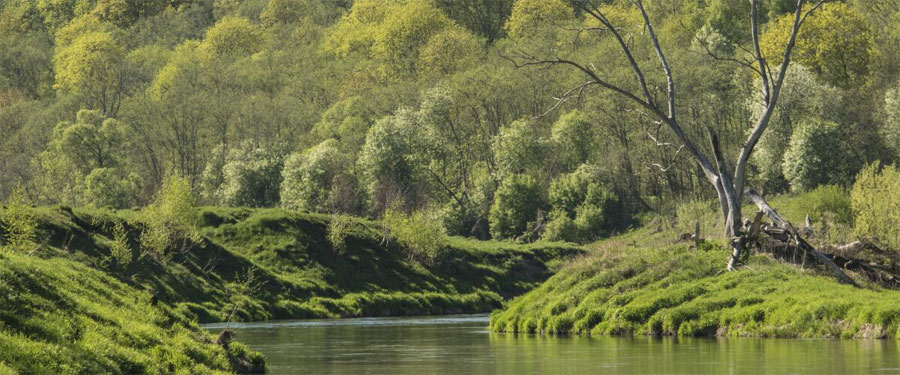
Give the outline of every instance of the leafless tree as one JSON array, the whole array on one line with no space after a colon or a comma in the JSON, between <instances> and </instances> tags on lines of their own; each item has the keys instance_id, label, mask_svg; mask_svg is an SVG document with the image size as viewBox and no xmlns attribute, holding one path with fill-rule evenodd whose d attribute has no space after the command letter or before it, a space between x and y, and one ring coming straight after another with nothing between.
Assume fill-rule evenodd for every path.
<instances>
[{"instance_id":1,"label":"leafless tree","mask_svg":"<svg viewBox=\"0 0 900 375\"><path fill-rule=\"evenodd\" d=\"M764 109L760 117L753 126L748 137L741 147L733 173L724 157L717 136L710 126L707 132L712 151L710 156L698 146L698 141L687 134L679 123L677 115L678 106L675 79L648 14L641 0L630 0L643 17L644 29L649 38L666 78L665 105L658 103L648 86L644 71L632 54L631 36L625 35L607 18L600 0L569 0L573 5L601 24L586 31L606 33L614 38L629 64L640 92L635 93L604 78L593 64L585 64L564 58L539 59L530 56L517 65L568 66L575 68L587 77L588 81L568 91L581 93L587 86L599 86L630 100L670 129L697 163L708 181L716 189L725 223L725 235L731 239L732 253L727 266L729 270L734 268L744 248L744 239L741 232L741 197L744 193L745 178L748 161L756 145L767 128L779 97L798 33L807 18L828 0L809 1L797 0L791 32L777 68L770 68L767 59L762 55L759 44L758 0L748 0L750 4L749 16L752 51L748 51L752 56L753 64L742 64L759 77Z\"/></svg>"}]
</instances>

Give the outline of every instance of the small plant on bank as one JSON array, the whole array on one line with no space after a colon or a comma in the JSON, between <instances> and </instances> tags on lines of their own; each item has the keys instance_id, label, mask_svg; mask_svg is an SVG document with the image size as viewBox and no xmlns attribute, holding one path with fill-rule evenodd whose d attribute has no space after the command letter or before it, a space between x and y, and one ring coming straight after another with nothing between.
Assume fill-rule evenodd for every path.
<instances>
[{"instance_id":1,"label":"small plant on bank","mask_svg":"<svg viewBox=\"0 0 900 375\"><path fill-rule=\"evenodd\" d=\"M110 249L110 260L114 262L119 269L126 269L130 264L132 260L132 250L128 241L127 231L124 221L117 221L113 227L113 240Z\"/></svg>"},{"instance_id":2,"label":"small plant on bank","mask_svg":"<svg viewBox=\"0 0 900 375\"><path fill-rule=\"evenodd\" d=\"M6 201L5 207L0 218L5 229L3 239L7 248L13 251L29 253L35 251L38 246L36 241L38 230L38 224L34 214L30 208L26 197L22 187L19 184Z\"/></svg>"},{"instance_id":3,"label":"small plant on bank","mask_svg":"<svg viewBox=\"0 0 900 375\"><path fill-rule=\"evenodd\" d=\"M141 218L145 227L139 238L144 252L163 259L168 258L173 254L167 254L166 250L175 247L181 252L186 252L192 244L200 240L199 224L200 218L189 182L185 178L177 177L168 177L158 192L152 204L143 211Z\"/></svg>"},{"instance_id":4,"label":"small plant on bank","mask_svg":"<svg viewBox=\"0 0 900 375\"><path fill-rule=\"evenodd\" d=\"M850 194L855 222L855 234L860 237L872 240L881 245L895 250L900 249L900 228L897 224L900 219L900 168L891 165L880 169L877 162L862 170L858 176Z\"/></svg>"},{"instance_id":5,"label":"small plant on bank","mask_svg":"<svg viewBox=\"0 0 900 375\"><path fill-rule=\"evenodd\" d=\"M345 249L346 243L346 237L348 236L353 223L350 216L346 215L334 215L328 224L327 233L327 238L334 252L341 252Z\"/></svg>"},{"instance_id":6,"label":"small plant on bank","mask_svg":"<svg viewBox=\"0 0 900 375\"><path fill-rule=\"evenodd\" d=\"M418 211L410 215L406 215L402 211L392 208L385 211L383 218L387 233L396 240L404 248L408 259L430 264L434 262L440 254L447 241L446 233L441 223L441 218L436 213L429 211Z\"/></svg>"}]
</instances>

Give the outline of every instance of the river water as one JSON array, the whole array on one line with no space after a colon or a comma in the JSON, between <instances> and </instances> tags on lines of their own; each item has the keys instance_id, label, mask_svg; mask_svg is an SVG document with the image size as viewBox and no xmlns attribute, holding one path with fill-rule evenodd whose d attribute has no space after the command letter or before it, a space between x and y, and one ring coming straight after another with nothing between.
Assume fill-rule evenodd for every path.
<instances>
[{"instance_id":1,"label":"river water","mask_svg":"<svg viewBox=\"0 0 900 375\"><path fill-rule=\"evenodd\" d=\"M237 333L237 339L266 355L270 374L416 374L669 374L701 375L706 374L804 374L816 375L839 374L900 374L900 346L893 340L783 339L759 339L745 338L715 339L591 337L556 337L489 333L487 315L458 315L440 317L378 318L232 323L229 327ZM222 325L206 325L209 330L221 330Z\"/></svg>"}]
</instances>

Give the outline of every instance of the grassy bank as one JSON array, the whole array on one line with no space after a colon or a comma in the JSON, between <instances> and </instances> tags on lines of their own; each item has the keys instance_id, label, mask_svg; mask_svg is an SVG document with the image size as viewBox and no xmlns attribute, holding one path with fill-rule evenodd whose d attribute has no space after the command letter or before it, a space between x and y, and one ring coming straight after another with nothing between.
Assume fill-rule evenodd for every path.
<instances>
[{"instance_id":1,"label":"grassy bank","mask_svg":"<svg viewBox=\"0 0 900 375\"><path fill-rule=\"evenodd\" d=\"M99 271L78 262L61 258L45 259L31 255L18 254L0 249L0 374L134 374L138 373L171 374L227 374L263 366L263 359L257 354L250 353L241 345L234 342L227 351L215 343L213 338L203 331L184 313L163 304L152 306L149 293L137 290Z\"/></svg>"},{"instance_id":2,"label":"grassy bank","mask_svg":"<svg viewBox=\"0 0 900 375\"><path fill-rule=\"evenodd\" d=\"M670 231L652 233L648 230L641 230L592 245L591 255L572 262L541 286L510 302L507 308L491 315L491 330L499 332L622 335L640 334L696 336L831 337L900 337L900 292L883 290L873 286L860 288L840 284L830 278L772 260L765 256L751 256L746 266L735 272L722 272L727 252L719 245L705 244L700 251L689 249L687 244L672 244L674 236Z\"/></svg>"},{"instance_id":3,"label":"grassy bank","mask_svg":"<svg viewBox=\"0 0 900 375\"><path fill-rule=\"evenodd\" d=\"M346 230L344 249L336 250L327 239L329 216L298 213L275 209L202 209L201 238L186 249L173 249L165 259L141 253L140 230L136 212L77 210L56 207L36 209L44 243L35 256L71 259L103 272L134 288L156 294L159 300L204 322L243 320L488 312L502 306L505 300L529 290L550 276L565 259L581 253L581 249L570 245L550 243L524 246L450 238L439 256L430 262L413 261L395 240L383 244L381 231L375 222L354 219ZM116 223L124 223L129 262L123 266L110 255L117 242Z\"/></svg>"}]
</instances>

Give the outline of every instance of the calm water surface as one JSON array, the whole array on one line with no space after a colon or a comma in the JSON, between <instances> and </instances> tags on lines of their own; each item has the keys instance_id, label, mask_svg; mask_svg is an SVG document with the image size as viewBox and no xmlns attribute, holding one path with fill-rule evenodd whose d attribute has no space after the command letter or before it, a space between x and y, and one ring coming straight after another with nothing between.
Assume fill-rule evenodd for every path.
<instances>
[{"instance_id":1,"label":"calm water surface","mask_svg":"<svg viewBox=\"0 0 900 375\"><path fill-rule=\"evenodd\" d=\"M858 340L704 339L588 337L560 337L495 334L487 331L487 315L435 317L289 321L231 324L239 339L267 356L270 374L575 374L900 374L900 348L895 341ZM221 325L208 325L209 330L221 329Z\"/></svg>"}]
</instances>

